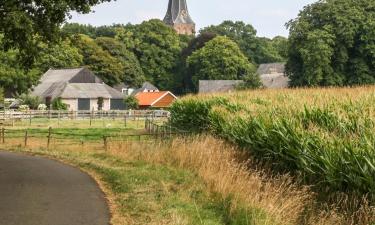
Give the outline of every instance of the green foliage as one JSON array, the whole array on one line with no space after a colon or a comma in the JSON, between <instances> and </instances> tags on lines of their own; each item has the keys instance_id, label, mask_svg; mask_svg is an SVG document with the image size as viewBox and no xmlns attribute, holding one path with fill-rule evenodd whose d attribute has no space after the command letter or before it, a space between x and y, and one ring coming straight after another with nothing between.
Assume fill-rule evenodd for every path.
<instances>
[{"instance_id":1,"label":"green foliage","mask_svg":"<svg viewBox=\"0 0 375 225\"><path fill-rule=\"evenodd\" d=\"M57 97L59 98L56 98L53 100L51 105L53 110L67 110L68 108L66 104L62 102L62 101L61 97Z\"/></svg>"},{"instance_id":2,"label":"green foliage","mask_svg":"<svg viewBox=\"0 0 375 225\"><path fill-rule=\"evenodd\" d=\"M200 80L242 80L246 78L253 83L254 87L258 87L260 84L259 79L256 74L256 70L254 65L248 61L235 42L226 37L219 36L210 41L202 48L194 52L187 60L188 69L192 72L192 79L195 86L195 90L197 90L198 82Z\"/></svg>"},{"instance_id":3,"label":"green foliage","mask_svg":"<svg viewBox=\"0 0 375 225\"><path fill-rule=\"evenodd\" d=\"M146 21L138 25L131 26L127 26L125 31L123 30L122 34L117 37L119 39L130 49L132 47L139 61L147 80L151 82L161 89L164 90L171 88L174 81L173 69L175 68L178 58L180 50L181 50L179 37L175 31L170 27L166 25L161 21L156 19Z\"/></svg>"},{"instance_id":4,"label":"green foliage","mask_svg":"<svg viewBox=\"0 0 375 225\"><path fill-rule=\"evenodd\" d=\"M29 106L30 109L34 110L38 109L38 106L43 103L42 102L41 99L37 96L33 96L26 94L22 94L16 97L20 101L21 105L25 105Z\"/></svg>"},{"instance_id":5,"label":"green foliage","mask_svg":"<svg viewBox=\"0 0 375 225\"><path fill-rule=\"evenodd\" d=\"M285 61L287 59L288 55L288 39L284 37L280 36L277 36L272 39L272 44L273 46L276 50L280 56L283 60L281 61Z\"/></svg>"},{"instance_id":6,"label":"green foliage","mask_svg":"<svg viewBox=\"0 0 375 225\"><path fill-rule=\"evenodd\" d=\"M145 81L145 77L143 71L137 58L134 53L128 50L124 44L120 42L115 39L106 37L100 37L95 40L97 44L110 53L114 57L120 60L124 68L123 73L120 79L122 82L132 87L140 87Z\"/></svg>"},{"instance_id":7,"label":"green foliage","mask_svg":"<svg viewBox=\"0 0 375 225\"><path fill-rule=\"evenodd\" d=\"M19 54L19 51L13 50L7 51L9 52L0 51L0 87L4 88L4 91L14 96L18 94L24 93L28 91L33 85L37 83L40 75L40 71L36 69L28 70L23 69L23 67L19 62L18 58Z\"/></svg>"},{"instance_id":8,"label":"green foliage","mask_svg":"<svg viewBox=\"0 0 375 225\"><path fill-rule=\"evenodd\" d=\"M219 25L215 26L213 25L202 29L199 33L213 33L219 35L228 37L237 43L242 51L250 61L258 64L263 63L268 63L284 61L284 60L276 48L272 45L272 41L266 38L260 38L256 37L256 31L253 26L245 23L241 21L232 22L234 21L225 21Z\"/></svg>"},{"instance_id":9,"label":"green foliage","mask_svg":"<svg viewBox=\"0 0 375 225\"><path fill-rule=\"evenodd\" d=\"M113 38L117 35L116 29L122 26L122 25L101 26L97 27L88 24L88 25L81 24L75 23L67 23L62 27L61 31L64 35L71 36L78 34L83 34L88 36L94 39L100 37L109 37Z\"/></svg>"},{"instance_id":10,"label":"green foliage","mask_svg":"<svg viewBox=\"0 0 375 225\"><path fill-rule=\"evenodd\" d=\"M133 96L129 96L125 98L124 101L124 102L126 109L138 109L139 107L139 103L137 98Z\"/></svg>"},{"instance_id":11,"label":"green foliage","mask_svg":"<svg viewBox=\"0 0 375 225\"><path fill-rule=\"evenodd\" d=\"M111 86L120 83L122 75L123 77L124 66L121 60L113 56L108 52L102 49L94 40L89 37L85 35L75 35L72 39L73 44L79 49L81 55L83 55L83 63L90 69L107 84Z\"/></svg>"},{"instance_id":12,"label":"green foliage","mask_svg":"<svg viewBox=\"0 0 375 225\"><path fill-rule=\"evenodd\" d=\"M23 61L23 65L27 66L31 66L35 56L38 52L36 36L37 38L47 42L52 40L56 40L58 35L61 24L64 22L71 11L76 11L82 13L89 13L91 7L97 4L110 1L111 0L82 0L78 1L72 0L66 0L56 1L50 0L38 1L21 0L17 1L0 1L0 33L4 34L4 40L3 47L7 50L13 48L19 48Z\"/></svg>"},{"instance_id":13,"label":"green foliage","mask_svg":"<svg viewBox=\"0 0 375 225\"><path fill-rule=\"evenodd\" d=\"M65 68L73 68L81 66L83 62L83 56L79 52L78 48L73 46L68 39L64 41L50 45L44 44L40 44L41 52L34 65L34 68L38 68L42 73L46 72L50 68L60 69Z\"/></svg>"},{"instance_id":14,"label":"green foliage","mask_svg":"<svg viewBox=\"0 0 375 225\"><path fill-rule=\"evenodd\" d=\"M2 88L0 88L0 104L4 106L3 104L4 102L4 89Z\"/></svg>"},{"instance_id":15,"label":"green foliage","mask_svg":"<svg viewBox=\"0 0 375 225\"><path fill-rule=\"evenodd\" d=\"M299 15L297 19L289 22L288 26L290 30L290 38L287 68L287 72L291 80L291 84L295 86L318 86L370 84L375 83L375 25L374 21L375 15L375 2L366 0L330 0L326 1L319 1L306 7Z\"/></svg>"},{"instance_id":16,"label":"green foliage","mask_svg":"<svg viewBox=\"0 0 375 225\"><path fill-rule=\"evenodd\" d=\"M99 97L97 102L98 108L98 110L102 110L103 109L104 99L103 97Z\"/></svg>"}]
</instances>

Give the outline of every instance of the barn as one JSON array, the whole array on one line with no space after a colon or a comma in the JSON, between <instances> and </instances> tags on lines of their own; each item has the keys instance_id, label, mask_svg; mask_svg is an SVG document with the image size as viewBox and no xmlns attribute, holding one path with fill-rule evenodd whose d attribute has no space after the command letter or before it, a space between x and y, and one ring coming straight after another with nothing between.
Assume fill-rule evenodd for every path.
<instances>
[{"instance_id":1,"label":"barn","mask_svg":"<svg viewBox=\"0 0 375 225\"><path fill-rule=\"evenodd\" d=\"M62 69L58 70L52 69L48 70L42 77L38 85L34 87L31 95L40 97L45 103L50 102L57 98L61 98L62 102L68 106L68 109L73 111L80 110L117 110L126 109L123 100L124 97L122 93L107 85L92 72L86 68L76 68L74 69Z\"/></svg>"}]
</instances>

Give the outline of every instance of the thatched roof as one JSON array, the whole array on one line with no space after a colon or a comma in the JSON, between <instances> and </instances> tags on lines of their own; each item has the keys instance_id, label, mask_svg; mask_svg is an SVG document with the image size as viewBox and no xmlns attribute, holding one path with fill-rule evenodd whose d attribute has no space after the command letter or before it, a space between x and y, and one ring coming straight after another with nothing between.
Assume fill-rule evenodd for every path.
<instances>
[{"instance_id":1,"label":"thatched roof","mask_svg":"<svg viewBox=\"0 0 375 225\"><path fill-rule=\"evenodd\" d=\"M88 98L93 99L101 97L106 98L116 99L120 99L124 98L123 94L105 84L95 83L68 83L63 90L59 97L64 98Z\"/></svg>"},{"instance_id":2,"label":"thatched roof","mask_svg":"<svg viewBox=\"0 0 375 225\"><path fill-rule=\"evenodd\" d=\"M257 72L259 75L268 74L276 74L274 73L284 74L285 72L285 64L283 63L271 63L267 64L260 64L258 68Z\"/></svg>"},{"instance_id":3,"label":"thatched roof","mask_svg":"<svg viewBox=\"0 0 375 225\"><path fill-rule=\"evenodd\" d=\"M96 76L91 71L86 68L77 68L75 69L65 69L57 70L51 69L46 72L42 77L39 84L33 89L32 95L37 96L43 99L50 97L53 99L58 97L67 98L96 98L100 97L107 98L123 98L122 94L109 86L105 84Z\"/></svg>"},{"instance_id":4,"label":"thatched roof","mask_svg":"<svg viewBox=\"0 0 375 225\"><path fill-rule=\"evenodd\" d=\"M272 89L283 88L288 88L290 79L285 75L285 64L283 63L271 63L269 64L261 64L258 69L257 72L259 75L261 80L264 87Z\"/></svg>"},{"instance_id":5,"label":"thatched roof","mask_svg":"<svg viewBox=\"0 0 375 225\"><path fill-rule=\"evenodd\" d=\"M227 92L233 90L239 85L243 83L243 81L241 80L200 80L199 83L199 93L208 93L223 92Z\"/></svg>"}]
</instances>

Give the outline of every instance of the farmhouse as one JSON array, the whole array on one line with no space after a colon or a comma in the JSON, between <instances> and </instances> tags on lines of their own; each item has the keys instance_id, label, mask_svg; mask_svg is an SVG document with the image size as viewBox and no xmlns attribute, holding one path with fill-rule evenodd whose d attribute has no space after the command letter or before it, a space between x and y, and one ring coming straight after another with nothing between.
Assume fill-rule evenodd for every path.
<instances>
[{"instance_id":1,"label":"farmhouse","mask_svg":"<svg viewBox=\"0 0 375 225\"><path fill-rule=\"evenodd\" d=\"M168 91L158 91L154 92L140 92L135 95L138 101L140 109L155 108L166 108L170 106L177 98L174 94Z\"/></svg>"},{"instance_id":2,"label":"farmhouse","mask_svg":"<svg viewBox=\"0 0 375 225\"><path fill-rule=\"evenodd\" d=\"M86 68L78 68L74 69L63 69L59 70L51 69L46 72L42 77L39 84L33 90L32 95L40 97L47 105L56 98L61 98L63 103L67 104L69 110L96 110L100 109L105 110L115 110L124 109L123 97L122 93L107 85L90 71Z\"/></svg>"}]
</instances>

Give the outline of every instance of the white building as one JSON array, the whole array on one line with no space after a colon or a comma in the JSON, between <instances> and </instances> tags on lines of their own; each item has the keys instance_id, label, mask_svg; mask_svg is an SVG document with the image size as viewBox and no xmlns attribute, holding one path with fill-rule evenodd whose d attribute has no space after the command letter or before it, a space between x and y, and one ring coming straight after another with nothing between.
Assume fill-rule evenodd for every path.
<instances>
[{"instance_id":1,"label":"white building","mask_svg":"<svg viewBox=\"0 0 375 225\"><path fill-rule=\"evenodd\" d=\"M86 68L77 68L75 69L65 69L59 70L51 69L46 72L42 77L39 84L33 88L32 95L40 97L45 103L51 102L57 98L61 98L63 103L67 104L69 110L98 110L101 101L102 110L115 110L124 109L123 97L124 98L122 93L105 84L99 78Z\"/></svg>"}]
</instances>

